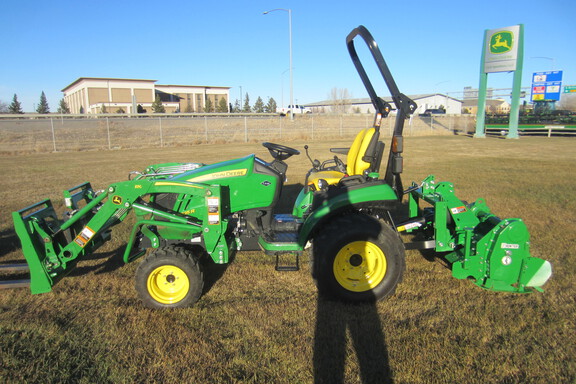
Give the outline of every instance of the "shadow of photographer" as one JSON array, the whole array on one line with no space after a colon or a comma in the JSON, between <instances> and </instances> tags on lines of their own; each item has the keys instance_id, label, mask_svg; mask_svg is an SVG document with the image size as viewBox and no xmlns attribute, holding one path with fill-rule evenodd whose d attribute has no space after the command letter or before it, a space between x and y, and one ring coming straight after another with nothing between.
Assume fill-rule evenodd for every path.
<instances>
[{"instance_id":1,"label":"shadow of photographer","mask_svg":"<svg viewBox=\"0 0 576 384\"><path fill-rule=\"evenodd\" d=\"M365 384L372 383L393 383L386 344L381 322L375 303L348 304L329 300L319 295L317 305L317 310L313 361L314 369L314 380L315 384L326 383L332 384L350 382L346 377L347 351L353 350L356 355L359 367L361 382ZM348 342L352 343L352 348L347 347Z\"/></svg>"}]
</instances>

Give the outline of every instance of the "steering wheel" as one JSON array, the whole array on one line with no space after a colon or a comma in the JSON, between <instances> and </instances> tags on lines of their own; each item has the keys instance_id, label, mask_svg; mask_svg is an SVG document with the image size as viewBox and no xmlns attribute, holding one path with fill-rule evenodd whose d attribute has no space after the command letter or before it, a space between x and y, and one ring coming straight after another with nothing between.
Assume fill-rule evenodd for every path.
<instances>
[{"instance_id":1,"label":"steering wheel","mask_svg":"<svg viewBox=\"0 0 576 384\"><path fill-rule=\"evenodd\" d=\"M334 156L334 160L337 168L338 170L339 171L345 174L347 174L347 170L345 165L344 164L341 159L340 159L336 156Z\"/></svg>"},{"instance_id":2,"label":"steering wheel","mask_svg":"<svg viewBox=\"0 0 576 384\"><path fill-rule=\"evenodd\" d=\"M301 152L293 148L278 144L265 142L261 144L270 151L270 153L273 158L281 161L287 159L293 155L297 155Z\"/></svg>"}]
</instances>

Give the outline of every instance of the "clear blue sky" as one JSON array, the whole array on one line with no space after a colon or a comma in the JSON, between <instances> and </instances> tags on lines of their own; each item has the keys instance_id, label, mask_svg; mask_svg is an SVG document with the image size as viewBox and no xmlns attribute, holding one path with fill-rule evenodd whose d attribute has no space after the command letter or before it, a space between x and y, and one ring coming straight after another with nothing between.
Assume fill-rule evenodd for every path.
<instances>
[{"instance_id":1,"label":"clear blue sky","mask_svg":"<svg viewBox=\"0 0 576 384\"><path fill-rule=\"evenodd\" d=\"M152 79L164 84L230 86L232 101L240 96L240 88L249 94L252 104L259 95L265 102L269 96L287 105L289 97L288 14L280 10L263 16L264 11L276 8L292 8L293 39L294 97L301 104L327 99L332 87L347 89L356 99L367 95L346 51L345 37L356 25L365 25L374 35L402 92L409 94L437 92L461 92L464 86L478 87L479 66L484 30L521 24L525 26L525 54L523 86L530 86L532 71L564 70L563 85L576 85L576 4L575 0L519 1L488 0L468 2L450 0L422 1L327 1L323 0L291 1L212 1L175 0L167 2L143 0L139 1L79 0L29 1L4 1L0 11L0 24L2 39L0 55L0 101L10 103L15 92L26 111L32 111L43 90L46 94L52 112L56 112L62 89L80 77L107 77ZM488 87L509 88L512 84L512 74L491 74Z\"/></svg>"}]
</instances>

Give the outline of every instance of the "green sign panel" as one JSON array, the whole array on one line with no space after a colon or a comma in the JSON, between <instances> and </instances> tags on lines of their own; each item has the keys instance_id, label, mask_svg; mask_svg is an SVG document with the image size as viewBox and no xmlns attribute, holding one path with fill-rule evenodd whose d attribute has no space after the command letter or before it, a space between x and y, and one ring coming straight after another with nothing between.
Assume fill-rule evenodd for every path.
<instances>
[{"instance_id":1,"label":"green sign panel","mask_svg":"<svg viewBox=\"0 0 576 384\"><path fill-rule=\"evenodd\" d=\"M513 36L512 32L508 31L499 31L501 32L494 33L491 38L489 45L490 52L493 54L501 54L506 53L511 51L513 46Z\"/></svg>"},{"instance_id":2,"label":"green sign panel","mask_svg":"<svg viewBox=\"0 0 576 384\"><path fill-rule=\"evenodd\" d=\"M565 86L564 89L564 93L576 93L576 86Z\"/></svg>"}]
</instances>

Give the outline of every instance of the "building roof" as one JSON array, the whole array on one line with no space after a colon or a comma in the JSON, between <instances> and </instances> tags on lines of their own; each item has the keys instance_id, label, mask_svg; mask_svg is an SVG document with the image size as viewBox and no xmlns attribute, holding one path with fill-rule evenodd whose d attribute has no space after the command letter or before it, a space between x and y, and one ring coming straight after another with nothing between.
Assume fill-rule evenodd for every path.
<instances>
[{"instance_id":1,"label":"building roof","mask_svg":"<svg viewBox=\"0 0 576 384\"><path fill-rule=\"evenodd\" d=\"M111 80L130 81L151 82L155 83L157 80L140 79L118 78L111 78L89 77L81 77L76 80L61 90L61 92L65 92L67 89L72 87L78 83L84 80Z\"/></svg>"},{"instance_id":2,"label":"building roof","mask_svg":"<svg viewBox=\"0 0 576 384\"><path fill-rule=\"evenodd\" d=\"M106 80L115 81L129 81L144 82L155 83L159 80L140 79L120 78L111 78L89 77L81 77L76 80L61 90L61 92L64 92L75 85L84 80L101 80L108 81ZM192 88L225 89L229 89L232 87L216 86L190 85L175 85L155 84L155 87L171 87Z\"/></svg>"},{"instance_id":3,"label":"building roof","mask_svg":"<svg viewBox=\"0 0 576 384\"><path fill-rule=\"evenodd\" d=\"M408 95L408 97L415 101L418 100L428 98L428 97L439 96L454 100L460 102L462 101L453 97L442 94L436 93L432 93L430 94L426 94ZM348 105L368 104L372 103L370 98L355 98L346 100ZM330 106L334 104L334 100L325 100L322 101L306 104L303 106L308 107ZM389 103L393 103L393 99L389 96L380 98ZM340 102L342 100L337 100Z\"/></svg>"},{"instance_id":4,"label":"building roof","mask_svg":"<svg viewBox=\"0 0 576 384\"><path fill-rule=\"evenodd\" d=\"M217 86L213 86L193 85L182 85L162 84L157 84L154 86L159 87L172 87L191 88L206 88L211 89L209 88L224 89L230 89L233 87Z\"/></svg>"}]
</instances>

